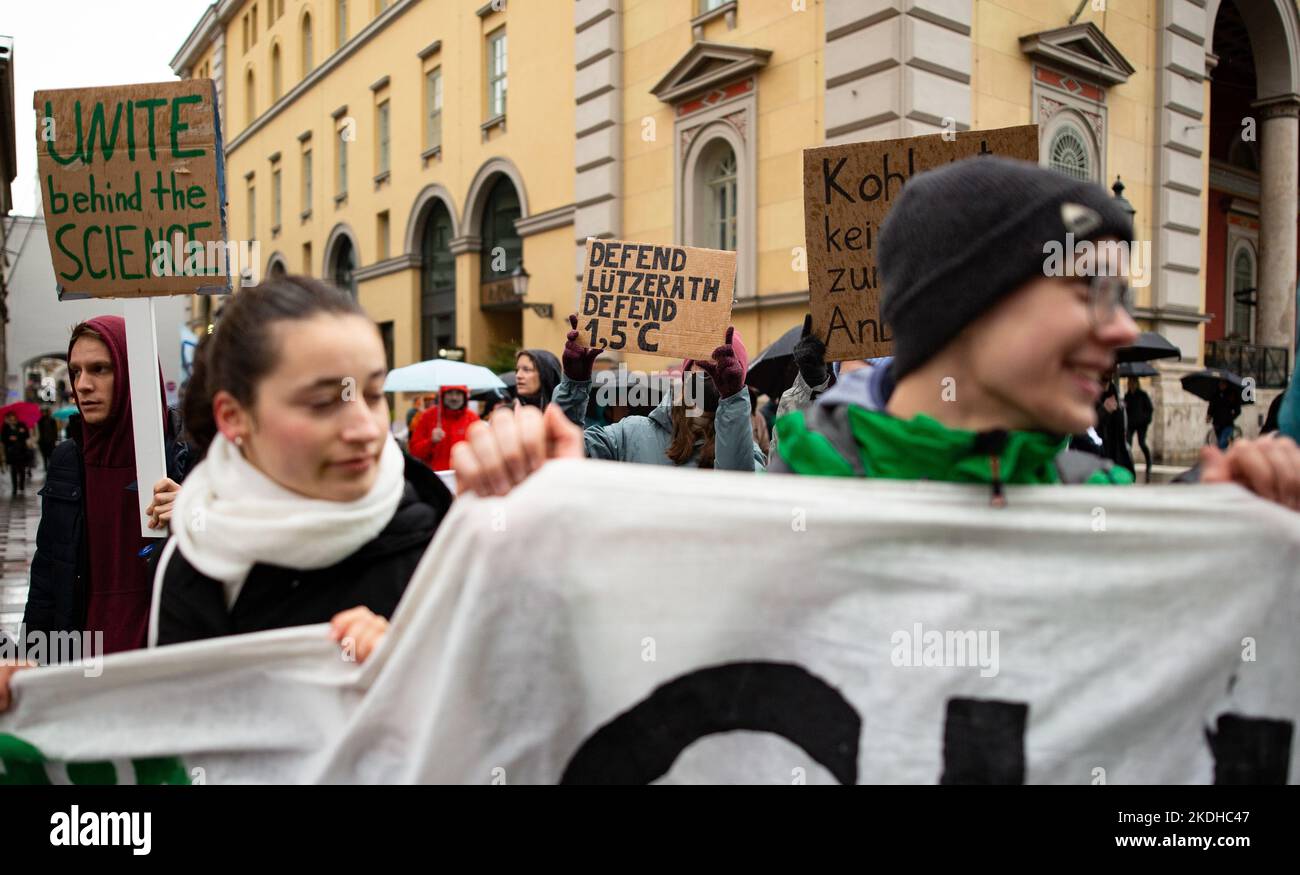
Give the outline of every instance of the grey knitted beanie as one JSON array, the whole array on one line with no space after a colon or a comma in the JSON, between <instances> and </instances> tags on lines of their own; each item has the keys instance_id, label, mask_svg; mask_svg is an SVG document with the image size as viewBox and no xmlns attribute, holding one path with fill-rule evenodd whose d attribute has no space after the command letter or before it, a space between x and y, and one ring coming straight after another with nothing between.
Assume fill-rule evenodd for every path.
<instances>
[{"instance_id":1,"label":"grey knitted beanie","mask_svg":"<svg viewBox=\"0 0 1300 875\"><path fill-rule=\"evenodd\" d=\"M1110 236L1131 242L1134 231L1129 217L1103 187L1025 161L980 155L919 174L908 182L880 230L878 261L883 284L882 317L892 327L894 338L893 376L897 380L924 363L970 323L1032 277L1044 275L1044 244L1055 239L1066 245L1068 232L1074 232L1076 242ZM1073 203L1087 210L1062 207Z\"/></svg>"}]
</instances>

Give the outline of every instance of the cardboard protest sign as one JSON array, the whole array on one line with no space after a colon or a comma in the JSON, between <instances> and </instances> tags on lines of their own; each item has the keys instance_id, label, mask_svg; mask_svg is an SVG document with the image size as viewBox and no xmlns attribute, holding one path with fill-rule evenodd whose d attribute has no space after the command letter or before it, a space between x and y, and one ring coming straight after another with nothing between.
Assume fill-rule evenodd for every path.
<instances>
[{"instance_id":1,"label":"cardboard protest sign","mask_svg":"<svg viewBox=\"0 0 1300 875\"><path fill-rule=\"evenodd\" d=\"M172 82L36 92L34 98L39 177L55 274L61 298L64 293L83 293L98 297L139 297L228 290L230 286L225 235L224 161L214 82L208 78Z\"/></svg>"},{"instance_id":2,"label":"cardboard protest sign","mask_svg":"<svg viewBox=\"0 0 1300 875\"><path fill-rule=\"evenodd\" d=\"M813 148L804 151L805 227L813 333L826 341L828 361L883 356L892 353L892 335L880 316L880 301L883 288L877 269L876 246L881 225L906 182L916 174L953 161L978 155L997 155L1037 162L1040 148L1036 124L992 130L940 134Z\"/></svg>"},{"instance_id":3,"label":"cardboard protest sign","mask_svg":"<svg viewBox=\"0 0 1300 875\"><path fill-rule=\"evenodd\" d=\"M730 251L588 238L579 309L579 335L586 346L678 358L709 358L713 350L723 343L731 317L737 253Z\"/></svg>"}]
</instances>

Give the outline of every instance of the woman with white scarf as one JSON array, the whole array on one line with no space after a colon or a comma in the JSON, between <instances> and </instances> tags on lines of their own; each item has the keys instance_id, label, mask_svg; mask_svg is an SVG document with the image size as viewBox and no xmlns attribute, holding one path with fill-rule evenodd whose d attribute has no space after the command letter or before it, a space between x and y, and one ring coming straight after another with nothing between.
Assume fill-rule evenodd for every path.
<instances>
[{"instance_id":1,"label":"woman with white scarf","mask_svg":"<svg viewBox=\"0 0 1300 875\"><path fill-rule=\"evenodd\" d=\"M172 531L155 576L149 640L150 646L328 621L333 635L360 662L378 645L408 581L451 502L450 494L429 468L402 453L388 430L389 410L382 388L387 371L384 347L375 325L348 293L310 278L287 276L235 294L226 305L216 331L199 346L184 405L187 432L203 460L191 472L172 509Z\"/></svg>"}]
</instances>

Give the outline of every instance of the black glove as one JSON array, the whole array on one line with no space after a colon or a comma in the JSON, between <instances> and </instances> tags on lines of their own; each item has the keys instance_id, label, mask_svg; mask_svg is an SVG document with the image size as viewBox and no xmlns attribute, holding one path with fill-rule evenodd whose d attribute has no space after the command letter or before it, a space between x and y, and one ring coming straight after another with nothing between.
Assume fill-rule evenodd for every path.
<instances>
[{"instance_id":1,"label":"black glove","mask_svg":"<svg viewBox=\"0 0 1300 875\"><path fill-rule=\"evenodd\" d=\"M815 388L827 380L827 369L825 359L825 344L811 332L812 316L808 314L805 319L800 339L793 348L792 356L800 374L810 388Z\"/></svg>"}]
</instances>

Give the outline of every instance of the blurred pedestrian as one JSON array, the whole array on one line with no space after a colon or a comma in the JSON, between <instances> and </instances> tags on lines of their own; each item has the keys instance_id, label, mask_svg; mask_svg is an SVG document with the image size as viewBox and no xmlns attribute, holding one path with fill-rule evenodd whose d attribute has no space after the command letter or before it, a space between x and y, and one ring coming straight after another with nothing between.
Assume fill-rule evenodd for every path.
<instances>
[{"instance_id":1,"label":"blurred pedestrian","mask_svg":"<svg viewBox=\"0 0 1300 875\"><path fill-rule=\"evenodd\" d=\"M1220 379L1215 393L1208 403L1206 421L1212 424L1219 450L1226 449L1233 440L1236 420L1241 413L1242 401L1239 393L1225 380Z\"/></svg>"},{"instance_id":2,"label":"blurred pedestrian","mask_svg":"<svg viewBox=\"0 0 1300 875\"><path fill-rule=\"evenodd\" d=\"M3 426L0 426L0 441L3 445L6 461L10 469L12 496L17 496L25 494L29 463L31 433L27 426L21 422L13 411L5 415Z\"/></svg>"},{"instance_id":3,"label":"blurred pedestrian","mask_svg":"<svg viewBox=\"0 0 1300 875\"><path fill-rule=\"evenodd\" d=\"M1127 425L1125 447L1131 448L1133 437L1137 437L1138 445L1144 457L1146 469L1144 482L1150 482L1151 468L1151 456L1146 440L1146 435L1153 418L1153 405L1150 397L1141 387L1139 378L1129 376L1124 401L1127 418Z\"/></svg>"},{"instance_id":4,"label":"blurred pedestrian","mask_svg":"<svg viewBox=\"0 0 1300 875\"><path fill-rule=\"evenodd\" d=\"M442 388L434 403L427 405L413 423L410 442L410 454L426 464L435 471L449 471L452 447L466 438L467 431L472 424L479 421L479 416L468 408L468 389L464 386L447 386Z\"/></svg>"},{"instance_id":5,"label":"blurred pedestrian","mask_svg":"<svg viewBox=\"0 0 1300 875\"><path fill-rule=\"evenodd\" d=\"M49 407L45 405L42 409L42 414L37 423L37 430L38 444L42 457L44 469L48 470L50 457L58 441L58 424L52 415Z\"/></svg>"}]
</instances>

